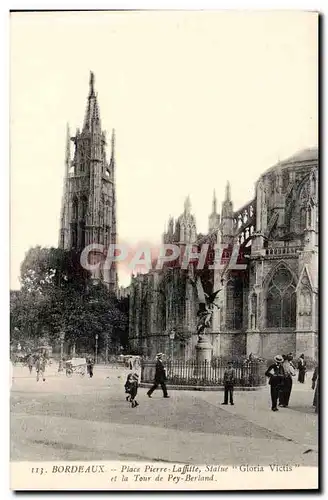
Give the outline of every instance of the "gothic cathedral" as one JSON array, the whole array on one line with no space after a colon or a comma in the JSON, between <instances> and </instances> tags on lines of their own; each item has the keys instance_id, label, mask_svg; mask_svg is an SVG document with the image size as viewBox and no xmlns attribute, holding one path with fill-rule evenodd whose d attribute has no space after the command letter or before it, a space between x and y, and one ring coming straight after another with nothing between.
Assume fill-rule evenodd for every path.
<instances>
[{"instance_id":1,"label":"gothic cathedral","mask_svg":"<svg viewBox=\"0 0 328 500\"><path fill-rule=\"evenodd\" d=\"M158 351L172 353L178 358L191 359L195 357L196 333L198 302L196 280L201 280L204 291L208 294L218 291L217 306L214 310L210 327L207 332L213 349L212 355L224 357L254 355L270 359L276 352L283 353L292 352L299 356L302 352L308 359L317 360L318 310L318 149L314 148L299 152L265 171L256 182L255 191L249 202L237 210L233 207L230 185L227 185L221 213L217 214L217 201L214 195L207 234L196 234L196 218L191 212L190 199L186 200L184 211L175 221L172 217L163 238L163 243L173 243L182 247L189 243L199 249L205 244L214 247L217 243L224 247L221 261L224 270L208 267L198 271L192 265L184 270L181 266L171 265L161 270L153 269L148 273L133 276L130 288L130 311L129 334L131 346L149 356L153 356ZM232 252L238 248L237 265L231 268L224 263L232 261Z\"/></svg>"}]
</instances>

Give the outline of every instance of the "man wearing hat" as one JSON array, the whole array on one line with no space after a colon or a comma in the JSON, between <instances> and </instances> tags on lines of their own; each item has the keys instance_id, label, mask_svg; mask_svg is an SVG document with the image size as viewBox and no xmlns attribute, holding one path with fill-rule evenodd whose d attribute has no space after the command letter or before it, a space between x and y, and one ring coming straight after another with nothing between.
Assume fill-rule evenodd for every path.
<instances>
[{"instance_id":1,"label":"man wearing hat","mask_svg":"<svg viewBox=\"0 0 328 500\"><path fill-rule=\"evenodd\" d=\"M283 383L284 377L283 364L284 360L281 355L274 356L274 363L269 366L265 374L269 379L269 384L271 388L270 392L271 394L271 403L272 403L271 407L272 411L278 411L277 404L279 395L279 391L280 391Z\"/></svg>"},{"instance_id":2,"label":"man wearing hat","mask_svg":"<svg viewBox=\"0 0 328 500\"><path fill-rule=\"evenodd\" d=\"M159 386L160 384L163 391L163 394L164 398L169 398L165 382L167 378L165 370L162 359L163 355L163 353L158 353L156 356L157 361L156 359L155 376L154 383L153 385L147 393L148 397L151 398L151 396L155 389Z\"/></svg>"}]
</instances>

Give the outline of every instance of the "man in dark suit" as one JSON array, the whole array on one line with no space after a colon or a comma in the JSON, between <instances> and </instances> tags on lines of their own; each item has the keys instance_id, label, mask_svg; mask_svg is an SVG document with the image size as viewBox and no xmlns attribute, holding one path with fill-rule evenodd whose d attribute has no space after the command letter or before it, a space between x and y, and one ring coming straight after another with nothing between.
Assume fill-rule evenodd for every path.
<instances>
[{"instance_id":1,"label":"man in dark suit","mask_svg":"<svg viewBox=\"0 0 328 500\"><path fill-rule=\"evenodd\" d=\"M159 384L160 385L163 391L163 394L164 398L169 398L165 382L167 378L166 376L166 372L164 367L162 359L163 355L164 354L160 353L155 357L157 358L155 372L155 377L153 386L150 389L147 393L148 397L151 398L152 393L155 391Z\"/></svg>"},{"instance_id":2,"label":"man in dark suit","mask_svg":"<svg viewBox=\"0 0 328 500\"><path fill-rule=\"evenodd\" d=\"M270 391L271 395L272 411L278 411L277 405L279 393L281 390L284 378L284 373L282 365L284 361L283 357L279 355L274 357L274 363L269 366L265 374L269 379Z\"/></svg>"}]
</instances>

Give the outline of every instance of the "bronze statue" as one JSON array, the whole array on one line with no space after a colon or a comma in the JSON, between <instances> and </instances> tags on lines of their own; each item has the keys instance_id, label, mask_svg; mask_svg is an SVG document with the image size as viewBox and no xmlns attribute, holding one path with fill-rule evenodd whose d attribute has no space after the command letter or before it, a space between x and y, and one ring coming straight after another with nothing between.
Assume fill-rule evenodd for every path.
<instances>
[{"instance_id":1,"label":"bronze statue","mask_svg":"<svg viewBox=\"0 0 328 500\"><path fill-rule=\"evenodd\" d=\"M200 341L203 337L205 331L210 325L214 309L216 306L219 310L219 306L215 302L217 295L221 290L221 288L214 292L208 295L204 291L200 278L198 277L196 282L196 286L198 295L199 303L199 309L197 313L198 318L197 327L197 334Z\"/></svg>"}]
</instances>

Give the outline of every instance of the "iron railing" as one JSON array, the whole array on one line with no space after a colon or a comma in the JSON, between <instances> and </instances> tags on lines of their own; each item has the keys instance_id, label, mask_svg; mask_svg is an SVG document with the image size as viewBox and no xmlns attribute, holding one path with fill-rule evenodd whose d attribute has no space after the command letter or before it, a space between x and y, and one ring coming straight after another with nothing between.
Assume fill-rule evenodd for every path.
<instances>
[{"instance_id":1,"label":"iron railing","mask_svg":"<svg viewBox=\"0 0 328 500\"><path fill-rule=\"evenodd\" d=\"M188 361L180 360L169 361L165 364L167 379L166 383L170 385L209 386L224 386L224 373L227 368L227 362L216 358L216 360L210 361L198 362L195 360ZM248 362L242 361L237 361L232 364L235 371L235 387L258 387L266 384L267 381L265 375L266 367L266 363L255 361ZM150 383L154 382L156 361L147 361L143 360L141 364L141 382Z\"/></svg>"}]
</instances>

